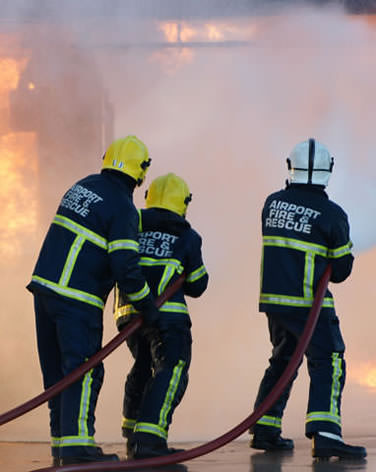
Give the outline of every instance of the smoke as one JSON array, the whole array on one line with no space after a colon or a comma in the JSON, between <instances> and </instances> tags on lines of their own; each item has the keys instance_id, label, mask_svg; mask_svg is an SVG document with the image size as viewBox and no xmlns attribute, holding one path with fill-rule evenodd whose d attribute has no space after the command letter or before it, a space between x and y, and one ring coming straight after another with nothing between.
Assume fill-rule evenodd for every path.
<instances>
[{"instance_id":1,"label":"smoke","mask_svg":"<svg viewBox=\"0 0 376 472\"><path fill-rule=\"evenodd\" d=\"M28 244L24 254L3 270L5 287L1 351L3 360L1 404L4 411L40 392L41 386L33 323L31 296L25 290L44 232L63 191L75 180L100 168L100 158L110 139L134 133L148 145L153 162L144 188L135 193L136 204L142 207L144 189L156 175L172 171L185 178L194 196L187 217L203 238L203 254L210 276L210 287L200 300L188 300L193 322L193 358L188 391L177 411L171 430L171 440L204 440L218 435L249 414L270 351L264 316L257 314L260 253L260 213L266 194L283 187L287 172L285 159L295 143L312 136L327 145L335 158L335 168L327 193L348 212L356 251L362 256L374 251L376 234L373 216L376 210L373 126L376 113L372 104L376 71L372 58L375 32L364 17L350 17L333 1L325 8L311 5L290 8L273 1L268 11L258 2L153 2L112 2L110 13L100 1L74 8L70 2L54 4L41 12L25 2L2 12L13 19L4 32L22 36L22 47L29 49L33 74L44 81L33 122L37 122L41 195L41 227L38 242ZM128 351L122 347L105 362L107 375L97 410L98 440L119 440L123 381L131 363ZM47 439L46 407L2 428L0 439ZM302 372L288 410L301 407L307 397L301 383L306 380ZM167 44L166 23L179 43L183 31L189 36L189 44ZM106 307L105 339L115 335L110 306ZM303 420L287 423L295 435L302 434ZM24 98L17 102L16 110L25 102ZM351 295L341 292L341 300ZM21 117L29 116L24 108ZM103 133L103 120L108 129Z\"/></svg>"}]
</instances>

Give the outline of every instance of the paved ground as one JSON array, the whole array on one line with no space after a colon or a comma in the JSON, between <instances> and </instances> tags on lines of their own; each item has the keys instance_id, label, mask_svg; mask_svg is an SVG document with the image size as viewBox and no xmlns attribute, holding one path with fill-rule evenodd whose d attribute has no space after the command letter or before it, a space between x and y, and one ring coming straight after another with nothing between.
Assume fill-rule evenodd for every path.
<instances>
[{"instance_id":1,"label":"paved ground","mask_svg":"<svg viewBox=\"0 0 376 472\"><path fill-rule=\"evenodd\" d=\"M180 465L156 468L142 469L142 471L177 472L305 472L309 472L376 471L376 436L371 438L347 438L348 442L355 445L362 445L367 447L368 455L364 462L333 461L315 463L311 457L310 442L304 439L296 440L294 453L281 455L261 452L249 449L247 443L242 441L235 441L211 453ZM0 442L0 472L28 472L41 468L50 467L49 446L45 443L18 443ZM120 457L124 458L124 446L120 444L106 444L102 445L105 452L118 453ZM177 447L191 448L200 444L173 444Z\"/></svg>"}]
</instances>

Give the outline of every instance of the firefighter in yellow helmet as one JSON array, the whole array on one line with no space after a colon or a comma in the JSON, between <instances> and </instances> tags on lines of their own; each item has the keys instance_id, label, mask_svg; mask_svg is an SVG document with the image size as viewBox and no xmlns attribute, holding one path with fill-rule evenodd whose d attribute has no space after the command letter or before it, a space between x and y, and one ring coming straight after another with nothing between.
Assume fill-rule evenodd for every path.
<instances>
[{"instance_id":1,"label":"firefighter in yellow helmet","mask_svg":"<svg viewBox=\"0 0 376 472\"><path fill-rule=\"evenodd\" d=\"M133 202L133 190L142 183L150 163L149 153L144 143L133 135L112 142L105 154L101 173L87 176L73 185L64 195L47 233L28 288L34 295L38 349L45 389L50 387L83 363L101 348L103 311L108 295L116 282L122 291L137 309L142 311L146 325L153 325L159 316L152 294L139 265L138 214ZM102 363L90 371L79 381L69 387L49 402L53 462L55 466L76 463L119 459L115 454L104 454L94 440L95 407L105 374Z\"/></svg>"},{"instance_id":2,"label":"firefighter in yellow helmet","mask_svg":"<svg viewBox=\"0 0 376 472\"><path fill-rule=\"evenodd\" d=\"M168 454L177 451L167 446L168 431L174 411L182 399L188 383L188 374L191 358L191 322L185 296L198 297L205 291L208 283L208 275L202 258L201 247L202 243L201 238L185 218L187 207L191 199L189 188L184 180L172 173L154 179L146 193L146 208L139 211L139 241L140 263L147 281L154 296L160 295L166 286L184 272L186 277L183 287L174 294L160 309L159 330L148 334L139 330L126 340L134 359L134 364L125 382L122 431L127 440L127 456L135 459L153 457ZM129 321L136 308L134 304L130 304L120 290L115 292L115 315L118 328L124 327Z\"/></svg>"}]
</instances>

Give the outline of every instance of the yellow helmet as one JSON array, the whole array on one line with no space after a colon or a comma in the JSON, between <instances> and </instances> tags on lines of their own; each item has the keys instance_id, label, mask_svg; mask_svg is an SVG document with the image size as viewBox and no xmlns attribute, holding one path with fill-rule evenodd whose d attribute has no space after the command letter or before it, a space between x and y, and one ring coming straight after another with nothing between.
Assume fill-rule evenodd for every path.
<instances>
[{"instance_id":1,"label":"yellow helmet","mask_svg":"<svg viewBox=\"0 0 376 472\"><path fill-rule=\"evenodd\" d=\"M146 208L151 208L153 207L166 209L176 213L181 216L185 215L188 204L191 200L191 195L188 186L184 180L173 173L169 173L165 175L157 177L150 185L146 193Z\"/></svg>"},{"instance_id":2,"label":"yellow helmet","mask_svg":"<svg viewBox=\"0 0 376 472\"><path fill-rule=\"evenodd\" d=\"M131 135L114 141L109 147L104 155L102 169L112 169L127 174L136 180L137 185L141 185L144 180L147 170L151 162L147 148L144 143L135 136Z\"/></svg>"}]
</instances>

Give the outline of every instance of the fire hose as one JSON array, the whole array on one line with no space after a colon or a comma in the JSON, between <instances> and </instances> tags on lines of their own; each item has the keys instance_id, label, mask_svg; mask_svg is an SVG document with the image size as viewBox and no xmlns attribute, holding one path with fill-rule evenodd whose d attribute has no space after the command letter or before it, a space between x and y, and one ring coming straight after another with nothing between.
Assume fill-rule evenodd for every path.
<instances>
[{"instance_id":1,"label":"fire hose","mask_svg":"<svg viewBox=\"0 0 376 472\"><path fill-rule=\"evenodd\" d=\"M197 447L188 450L154 458L113 462L99 462L87 464L68 465L59 467L52 467L37 469L31 472L103 472L133 470L148 467L158 467L187 461L209 453L225 445L238 437L245 432L252 426L268 411L281 395L298 368L313 334L320 313L321 307L331 275L331 267L329 264L319 282L310 312L303 331L296 348L285 370L275 385L273 389L259 406L255 409L253 413L235 427L221 436L209 442Z\"/></svg>"},{"instance_id":2,"label":"fire hose","mask_svg":"<svg viewBox=\"0 0 376 472\"><path fill-rule=\"evenodd\" d=\"M143 317L139 314L136 318L100 350L90 358L83 364L67 375L61 380L37 396L13 409L6 412L0 415L0 426L34 409L58 394L73 383L81 378L85 374L105 358L121 344L124 340L141 326ZM181 286L184 283L185 277L183 273L178 279L166 287L163 293L155 299L155 303L158 308L166 302Z\"/></svg>"}]
</instances>

